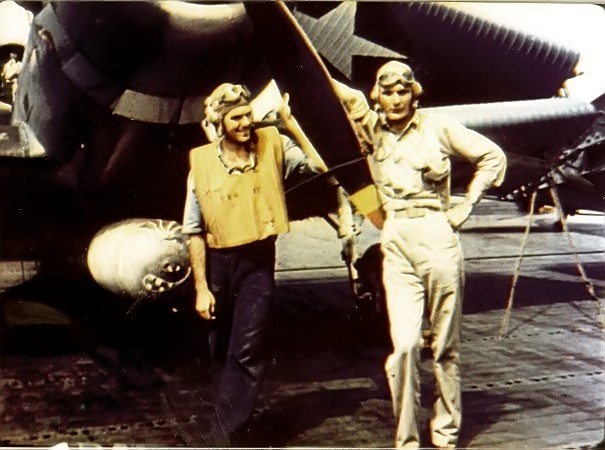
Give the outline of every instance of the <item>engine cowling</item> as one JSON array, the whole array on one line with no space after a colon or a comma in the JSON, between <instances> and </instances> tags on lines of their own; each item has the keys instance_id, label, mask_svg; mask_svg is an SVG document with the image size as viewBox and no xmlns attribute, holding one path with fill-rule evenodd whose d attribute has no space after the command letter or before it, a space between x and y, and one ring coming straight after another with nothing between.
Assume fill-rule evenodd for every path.
<instances>
[{"instance_id":1,"label":"engine cowling","mask_svg":"<svg viewBox=\"0 0 605 450\"><path fill-rule=\"evenodd\" d=\"M173 290L185 282L191 273L186 238L181 232L182 228L177 222L158 219L144 219L129 219L112 224L101 229L92 239L87 253L87 266L94 280L107 290L120 296L140 301L153 300Z\"/></svg>"}]
</instances>

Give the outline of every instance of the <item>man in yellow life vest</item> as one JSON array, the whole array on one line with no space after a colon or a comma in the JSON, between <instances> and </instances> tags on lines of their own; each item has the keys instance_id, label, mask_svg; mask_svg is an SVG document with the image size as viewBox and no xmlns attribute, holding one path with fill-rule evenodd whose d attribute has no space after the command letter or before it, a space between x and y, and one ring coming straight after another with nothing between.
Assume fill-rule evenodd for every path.
<instances>
[{"instance_id":1,"label":"man in yellow life vest","mask_svg":"<svg viewBox=\"0 0 605 450\"><path fill-rule=\"evenodd\" d=\"M271 313L274 287L275 243L278 235L289 231L283 181L291 173L318 173L320 168L310 162L299 146L272 126L256 129L253 124L250 93L244 86L225 83L217 87L205 101L205 118L203 126L212 143L191 150L187 193L182 230L189 235L189 245L196 295L195 308L202 318L210 321L209 340L214 376L214 414L205 444L211 446L241 445L254 410L266 365L267 347L265 332ZM285 98L279 113L287 130L293 121Z\"/></svg>"}]
</instances>

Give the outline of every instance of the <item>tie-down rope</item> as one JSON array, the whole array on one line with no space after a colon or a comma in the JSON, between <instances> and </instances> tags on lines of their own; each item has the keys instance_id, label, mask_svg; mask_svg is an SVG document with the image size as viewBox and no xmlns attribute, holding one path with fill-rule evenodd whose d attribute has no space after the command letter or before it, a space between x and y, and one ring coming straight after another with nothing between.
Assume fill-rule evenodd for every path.
<instances>
[{"instance_id":1,"label":"tie-down rope","mask_svg":"<svg viewBox=\"0 0 605 450\"><path fill-rule=\"evenodd\" d=\"M559 219L568 241L569 245L572 250L575 257L576 268L590 297L596 302L596 315L599 320L601 317L601 311L600 298L596 295L594 286L587 276L570 233L567 222L554 181L550 173L548 178L550 187L549 190L557 211ZM522 242L519 256L514 271L505 313L502 319L499 335L501 339L506 332L510 318L513 302L514 295L520 272L521 264L526 247L531 227L537 194L537 190L533 190L530 200L530 210L528 216L528 220ZM598 323L602 326L600 319Z\"/></svg>"}]
</instances>

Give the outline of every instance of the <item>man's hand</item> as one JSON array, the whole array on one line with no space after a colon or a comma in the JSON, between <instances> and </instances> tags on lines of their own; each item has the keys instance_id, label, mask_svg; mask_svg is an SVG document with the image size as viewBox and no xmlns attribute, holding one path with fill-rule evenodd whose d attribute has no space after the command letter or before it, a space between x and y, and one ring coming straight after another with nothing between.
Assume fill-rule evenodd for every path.
<instances>
[{"instance_id":1,"label":"man's hand","mask_svg":"<svg viewBox=\"0 0 605 450\"><path fill-rule=\"evenodd\" d=\"M369 107L366 101L360 97L351 97L345 101L345 107L347 110L350 118L355 121L367 121L368 111L369 113ZM365 123L362 124L365 125Z\"/></svg>"},{"instance_id":2,"label":"man's hand","mask_svg":"<svg viewBox=\"0 0 605 450\"><path fill-rule=\"evenodd\" d=\"M289 95L288 93L284 93L282 97L282 101L277 111L279 115L279 116L283 122L287 122L292 116L291 111L291 109L289 105Z\"/></svg>"},{"instance_id":3,"label":"man's hand","mask_svg":"<svg viewBox=\"0 0 605 450\"><path fill-rule=\"evenodd\" d=\"M471 202L465 199L460 203L456 205L447 211L446 214L447 219L452 228L455 230L459 229L462 225L468 218L472 210L473 206Z\"/></svg>"},{"instance_id":4,"label":"man's hand","mask_svg":"<svg viewBox=\"0 0 605 450\"><path fill-rule=\"evenodd\" d=\"M203 290L199 290L197 293L196 298L195 308L202 318L206 320L211 320L215 319L214 311L216 302L213 294L207 289Z\"/></svg>"},{"instance_id":5,"label":"man's hand","mask_svg":"<svg viewBox=\"0 0 605 450\"><path fill-rule=\"evenodd\" d=\"M369 106L363 94L359 91L355 90L344 84L333 79L332 81L332 85L335 92L344 106L350 119L355 121L360 120L366 116L369 111Z\"/></svg>"}]
</instances>

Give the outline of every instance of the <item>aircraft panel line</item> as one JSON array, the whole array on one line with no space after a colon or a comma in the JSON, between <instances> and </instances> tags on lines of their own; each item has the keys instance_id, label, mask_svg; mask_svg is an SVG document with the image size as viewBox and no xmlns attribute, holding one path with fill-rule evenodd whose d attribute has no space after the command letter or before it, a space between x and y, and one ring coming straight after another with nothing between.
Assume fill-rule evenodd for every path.
<instances>
[{"instance_id":1,"label":"aircraft panel line","mask_svg":"<svg viewBox=\"0 0 605 450\"><path fill-rule=\"evenodd\" d=\"M576 380L584 377L588 383L595 382L605 382L603 376L605 372L601 370L584 372L566 372L554 374L533 376L530 377L491 381L484 383L471 383L463 385L463 391L477 391L494 390L500 388L504 388L508 389L514 386L538 385L556 382L563 383Z\"/></svg>"},{"instance_id":2,"label":"aircraft panel line","mask_svg":"<svg viewBox=\"0 0 605 450\"><path fill-rule=\"evenodd\" d=\"M276 273L295 272L304 272L320 270L333 270L345 268L344 264L342 265L332 265L294 268L276 269ZM467 261L474 261L493 260L517 258L520 256L515 254L515 255L482 256L468 257L464 259ZM557 256L563 256L572 254L572 252L553 252L551 253L542 253L524 254L522 258L545 258ZM594 251L582 251L576 253L579 255L594 255L605 254L605 251L601 250Z\"/></svg>"}]
</instances>

